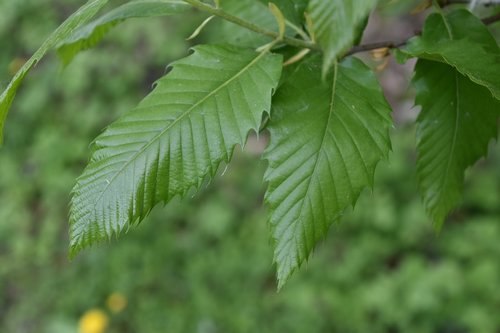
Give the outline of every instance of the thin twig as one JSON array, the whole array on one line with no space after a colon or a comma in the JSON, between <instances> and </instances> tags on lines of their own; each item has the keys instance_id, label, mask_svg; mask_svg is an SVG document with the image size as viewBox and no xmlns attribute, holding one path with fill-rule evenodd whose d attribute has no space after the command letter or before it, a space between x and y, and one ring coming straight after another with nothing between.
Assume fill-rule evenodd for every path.
<instances>
[{"instance_id":1,"label":"thin twig","mask_svg":"<svg viewBox=\"0 0 500 333\"><path fill-rule=\"evenodd\" d=\"M377 49L386 48L398 48L405 45L406 44L408 40L404 40L399 42L393 41L378 42L376 43L366 44L353 46L346 54L345 56L348 56L357 53L369 51Z\"/></svg>"},{"instance_id":2,"label":"thin twig","mask_svg":"<svg viewBox=\"0 0 500 333\"><path fill-rule=\"evenodd\" d=\"M417 31L415 35L405 40L397 41L389 41L373 43L369 44L359 45L352 47L350 51L347 52L345 56L348 56L357 53L369 51L382 48L398 48L403 46L412 38L421 34L421 31ZM482 19L482 21L485 25L489 25L494 23L500 21L500 13L495 15Z\"/></svg>"},{"instance_id":3,"label":"thin twig","mask_svg":"<svg viewBox=\"0 0 500 333\"><path fill-rule=\"evenodd\" d=\"M250 22L228 13L218 8L208 5L197 0L182 0L198 9L219 17L253 31L277 40L280 37L278 33L258 26ZM357 53L369 51L381 48L398 48L405 45L411 37L401 41L388 41L354 46L344 55L347 56ZM284 43L296 47L309 49L317 51L321 51L320 47L315 43L313 42L285 36L280 40ZM500 21L500 13L489 17L482 19L483 23L487 25ZM441 5L447 5L457 3L461 3L462 0L444 0ZM420 35L422 33L418 31L413 37ZM493 5L494 1L491 2Z\"/></svg>"}]
</instances>

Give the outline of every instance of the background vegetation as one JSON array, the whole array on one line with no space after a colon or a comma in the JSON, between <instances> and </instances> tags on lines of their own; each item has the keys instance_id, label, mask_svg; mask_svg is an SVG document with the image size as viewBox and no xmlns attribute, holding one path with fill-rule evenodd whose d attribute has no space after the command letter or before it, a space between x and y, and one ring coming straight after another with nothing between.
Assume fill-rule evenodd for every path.
<instances>
[{"instance_id":1,"label":"background vegetation","mask_svg":"<svg viewBox=\"0 0 500 333\"><path fill-rule=\"evenodd\" d=\"M27 81L9 117L4 146L0 152L0 332L73 333L86 328L85 333L94 333L84 321L108 319L107 333L200 332L455 332L500 333L500 242L500 148L492 146L491 158L475 167L468 182L463 205L452 216L440 235L436 236L416 194L414 151L410 150L414 130L402 124L395 129L394 151L389 162L378 169L376 190L364 193L355 211L335 227L304 270L294 276L281 293L276 292L271 246L267 237L266 212L261 206L264 188L261 181L265 165L252 156L252 151L259 151L265 143L252 139L246 152L240 153L225 174L190 201L170 203L166 208L154 210L152 216L137 230L116 242L87 250L71 263L67 259L67 215L70 190L89 156L88 144L108 123L133 106L149 91L154 80L163 74L168 63L186 54L188 43L184 39L204 17L194 13L178 18L131 21L109 36L100 48L81 55L64 72L53 59L40 64ZM0 7L0 87L4 86L18 67L53 29L79 5L82 1L30 0L2 0ZM212 38L209 29L201 39Z\"/></svg>"}]
</instances>

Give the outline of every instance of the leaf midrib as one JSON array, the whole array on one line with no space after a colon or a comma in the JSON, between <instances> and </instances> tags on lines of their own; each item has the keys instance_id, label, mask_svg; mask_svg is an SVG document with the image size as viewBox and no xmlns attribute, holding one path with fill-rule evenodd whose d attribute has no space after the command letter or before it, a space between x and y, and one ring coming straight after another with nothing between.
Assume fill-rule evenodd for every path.
<instances>
[{"instance_id":1,"label":"leaf midrib","mask_svg":"<svg viewBox=\"0 0 500 333\"><path fill-rule=\"evenodd\" d=\"M102 198L113 182L137 157L143 153L155 142L168 131L174 126L182 120L196 108L218 92L225 87L242 75L250 68L256 64L262 57L268 53L268 50L262 52L256 57L247 65L241 69L241 70L228 80L224 82L218 87L208 94L198 102L189 108L170 124L158 134L154 137L144 146L135 153L115 174L109 181L96 200L93 206L94 211L97 205L97 204Z\"/></svg>"},{"instance_id":2,"label":"leaf midrib","mask_svg":"<svg viewBox=\"0 0 500 333\"><path fill-rule=\"evenodd\" d=\"M455 101L456 109L455 107L456 114L453 132L453 138L451 147L449 155L445 172L445 176L443 180L440 192L441 192L441 196L448 182L449 176L449 171L451 167L452 161L454 158L457 140L459 128L460 118L460 104L459 81L459 73L455 70L455 83L456 87L455 91Z\"/></svg>"},{"instance_id":3,"label":"leaf midrib","mask_svg":"<svg viewBox=\"0 0 500 333\"><path fill-rule=\"evenodd\" d=\"M320 145L312 172L307 185L306 192L299 211L299 218L294 223L296 227L300 218L302 218L302 213L307 196L308 197L310 189L313 176L316 172L317 167L321 155L320 152L322 151L327 135L328 131L328 127L332 118L334 111L333 112L335 98L337 81L338 69L338 64L335 60L333 69L334 73L333 84L332 88L332 92L329 105L329 113L327 121L325 123L323 138ZM307 240L306 242L305 242L307 247Z\"/></svg>"},{"instance_id":4,"label":"leaf midrib","mask_svg":"<svg viewBox=\"0 0 500 333\"><path fill-rule=\"evenodd\" d=\"M460 117L460 105L459 82L459 74L457 70L453 69L455 76L455 113L456 113L454 126L452 143L450 153L448 156L448 159L445 172L445 176L443 179L441 188L440 193L441 193L440 197L442 197L443 191L448 183L449 175L449 171L451 167L452 161L454 158L457 140L459 127ZM445 25L450 40L454 40L453 32L449 24L445 15L440 11L441 16Z\"/></svg>"}]
</instances>

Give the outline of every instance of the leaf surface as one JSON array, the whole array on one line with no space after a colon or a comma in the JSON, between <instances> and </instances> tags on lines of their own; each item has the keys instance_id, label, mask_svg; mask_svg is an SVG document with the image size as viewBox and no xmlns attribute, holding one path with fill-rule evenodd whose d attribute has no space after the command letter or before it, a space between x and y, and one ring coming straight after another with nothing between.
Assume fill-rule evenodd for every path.
<instances>
[{"instance_id":1,"label":"leaf surface","mask_svg":"<svg viewBox=\"0 0 500 333\"><path fill-rule=\"evenodd\" d=\"M275 18L268 8L268 2L276 3L287 19L294 21L297 15L292 0L281 0L277 2L273 1L259 0L220 0L220 5L223 10L242 19L249 21L260 27L273 31L278 32L278 25ZM270 38L244 28L227 21L222 21L222 37L224 41L233 44L248 47L258 47L270 42ZM293 36L295 33L292 29L287 28L285 33L289 36ZM292 14L295 18L289 18Z\"/></svg>"},{"instance_id":2,"label":"leaf surface","mask_svg":"<svg viewBox=\"0 0 500 333\"><path fill-rule=\"evenodd\" d=\"M199 188L204 179L214 176L221 162L228 162L236 145L244 145L249 132L259 130L263 114L270 111L272 93L279 81L282 63L281 56L263 53L232 46L196 46L192 55L174 63L172 71L158 81L155 89L134 110L111 125L95 141L92 159L74 188L73 192L70 222L70 251L73 256L81 249L103 238L109 237L141 221L156 204L167 202L177 195L183 196L192 188Z\"/></svg>"},{"instance_id":3,"label":"leaf surface","mask_svg":"<svg viewBox=\"0 0 500 333\"><path fill-rule=\"evenodd\" d=\"M265 156L269 163L265 178L268 183L266 201L270 209L270 222L275 248L275 260L277 264L279 287L283 285L291 273L307 259L317 241L325 236L331 224L335 222L349 206L354 205L362 190L373 183L375 167L380 160L387 157L390 149L389 128L391 124L390 108L373 73L360 60L350 57L340 63L324 82L321 77L321 61L318 56L305 60L279 89L273 101L273 109L269 129L271 137Z\"/></svg>"},{"instance_id":4,"label":"leaf surface","mask_svg":"<svg viewBox=\"0 0 500 333\"><path fill-rule=\"evenodd\" d=\"M0 96L0 145L3 141L3 130L8 112L16 94L17 90L28 73L44 56L47 52L53 48L62 40L63 40L72 33L72 31L88 21L106 4L108 0L90 0L73 14L55 30L34 54L20 69L15 75L7 87Z\"/></svg>"},{"instance_id":5,"label":"leaf surface","mask_svg":"<svg viewBox=\"0 0 500 333\"><path fill-rule=\"evenodd\" d=\"M476 83L487 87L496 98L500 100L500 48L486 26L480 20L467 10L455 10L444 16L438 13L431 14L426 21L422 36L411 39L407 46L402 51L410 56L447 63Z\"/></svg>"},{"instance_id":6,"label":"leaf surface","mask_svg":"<svg viewBox=\"0 0 500 333\"><path fill-rule=\"evenodd\" d=\"M363 23L371 11L377 4L377 0L311 0L309 6L309 12L313 23L314 31L316 38L324 51L323 74L326 74L338 56L347 50L354 42L363 26Z\"/></svg>"},{"instance_id":7,"label":"leaf surface","mask_svg":"<svg viewBox=\"0 0 500 333\"><path fill-rule=\"evenodd\" d=\"M299 25L304 21L304 11L307 5L307 1L303 0L257 0L262 3L267 7L269 2L271 2L278 6L288 20L293 23Z\"/></svg>"},{"instance_id":8,"label":"leaf surface","mask_svg":"<svg viewBox=\"0 0 500 333\"><path fill-rule=\"evenodd\" d=\"M65 65L68 65L79 52L93 47L101 41L107 32L115 26L127 19L133 18L152 17L164 16L176 14L184 12L191 8L189 5L181 1L141 1L137 2L130 2L118 7L99 18L81 27L75 31L58 45L57 53Z\"/></svg>"},{"instance_id":9,"label":"leaf surface","mask_svg":"<svg viewBox=\"0 0 500 333\"><path fill-rule=\"evenodd\" d=\"M441 227L445 218L460 200L464 179L464 173L466 169L487 153L489 141L497 136L497 123L500 112L500 102L493 97L486 88L473 82L452 67L442 63L425 60L419 60L416 66L415 76L413 82L417 91L416 104L421 105L422 109L417 121L417 147L418 151L417 168L419 187L424 203L437 228Z\"/></svg>"}]
</instances>

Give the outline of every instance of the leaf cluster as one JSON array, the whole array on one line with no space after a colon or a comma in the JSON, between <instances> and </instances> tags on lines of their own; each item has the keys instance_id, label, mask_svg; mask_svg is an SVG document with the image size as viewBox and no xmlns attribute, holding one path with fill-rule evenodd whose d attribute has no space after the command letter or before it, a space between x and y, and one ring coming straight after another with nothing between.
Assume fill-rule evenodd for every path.
<instances>
[{"instance_id":1,"label":"leaf cluster","mask_svg":"<svg viewBox=\"0 0 500 333\"><path fill-rule=\"evenodd\" d=\"M268 185L265 200L270 210L269 221L280 288L293 271L308 259L316 244L355 202L365 188L373 188L376 165L388 157L391 148L390 129L393 125L391 110L373 71L353 54L352 47L360 42L370 14L379 4L374 0L281 0L273 2L261 0L220 0L210 4L196 0L129 2L88 23L107 0L91 0L59 27L21 69L0 97L0 129L18 88L28 71L51 49L56 48L66 66L79 52L97 44L112 27L129 18L160 16L180 14L193 7L211 15L196 31L195 36L214 17L223 18L219 43L194 46L190 55L171 64L169 73L157 81L153 90L138 106L110 125L93 143L90 161L72 191L70 222L70 255L100 240L117 235L142 221L154 207L198 190L215 176L220 166L229 163L237 146L244 146L250 133L269 132L270 142L262 157L269 162L264 179ZM500 48L483 21L464 8L445 10L435 0L434 11L427 18L421 34L405 43L396 53L400 61L417 58L413 83L417 93L415 103L423 108L417 120L417 176L421 195L427 211L438 229L460 200L466 169L487 154L489 142L497 137L500 106Z\"/></svg>"}]
</instances>

